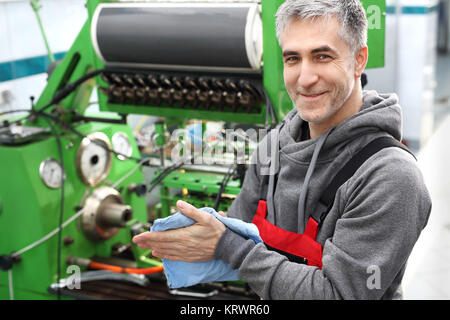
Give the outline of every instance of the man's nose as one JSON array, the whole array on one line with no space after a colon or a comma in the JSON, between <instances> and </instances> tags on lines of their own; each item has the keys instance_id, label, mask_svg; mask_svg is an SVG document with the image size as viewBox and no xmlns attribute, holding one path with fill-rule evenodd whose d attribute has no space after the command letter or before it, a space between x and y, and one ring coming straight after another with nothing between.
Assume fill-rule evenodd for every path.
<instances>
[{"instance_id":1,"label":"man's nose","mask_svg":"<svg viewBox=\"0 0 450 320\"><path fill-rule=\"evenodd\" d=\"M300 72L298 80L298 83L300 87L307 89L316 84L319 79L319 77L313 65L312 64L305 61L305 62L302 63Z\"/></svg>"}]
</instances>

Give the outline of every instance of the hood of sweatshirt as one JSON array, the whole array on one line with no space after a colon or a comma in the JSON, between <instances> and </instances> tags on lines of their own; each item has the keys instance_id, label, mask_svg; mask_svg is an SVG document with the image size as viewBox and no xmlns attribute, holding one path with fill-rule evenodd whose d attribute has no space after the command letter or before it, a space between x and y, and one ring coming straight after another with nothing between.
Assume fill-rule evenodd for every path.
<instances>
[{"instance_id":1,"label":"hood of sweatshirt","mask_svg":"<svg viewBox=\"0 0 450 320\"><path fill-rule=\"evenodd\" d=\"M398 98L396 94L379 94L375 91L364 91L363 96L363 104L361 109L358 113L347 119L332 129L323 146L320 158L333 158L336 152L353 140L365 135L381 132L387 133L400 141L402 129L402 113L401 108L398 103ZM300 141L300 137L305 123L300 117L295 107L285 118L285 124L280 132L280 143L281 151L294 157L298 161L309 162L316 144L320 137L304 141Z\"/></svg>"},{"instance_id":2,"label":"hood of sweatshirt","mask_svg":"<svg viewBox=\"0 0 450 320\"><path fill-rule=\"evenodd\" d=\"M270 203L269 208L268 220L275 224L290 231L302 233L306 225L307 219L315 208L315 204L333 177L352 156L369 142L381 136L391 136L400 141L402 129L402 114L396 94L379 94L375 91L363 91L363 106L358 113L347 119L321 136L313 139L302 140L308 127L298 114L295 108L286 116L279 132L279 144L280 150L279 159L278 184L273 181L269 185L268 203ZM288 210L295 210L299 214L281 214ZM297 228L292 227L297 224Z\"/></svg>"}]
</instances>

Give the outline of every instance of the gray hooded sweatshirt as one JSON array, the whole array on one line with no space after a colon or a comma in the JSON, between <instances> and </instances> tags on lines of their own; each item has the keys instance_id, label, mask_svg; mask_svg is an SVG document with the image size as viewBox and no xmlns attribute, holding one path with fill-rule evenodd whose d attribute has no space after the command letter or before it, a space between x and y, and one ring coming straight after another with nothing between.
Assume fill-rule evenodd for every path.
<instances>
[{"instance_id":1,"label":"gray hooded sweatshirt","mask_svg":"<svg viewBox=\"0 0 450 320\"><path fill-rule=\"evenodd\" d=\"M402 299L401 282L408 258L431 212L431 200L420 171L413 156L400 148L392 147L381 150L366 161L347 182L338 189L333 205L319 231L316 240L323 246L322 269L289 261L285 256L267 249L263 243L256 244L227 229L217 244L214 257L229 263L233 269L239 269L238 278L246 282L262 299ZM335 175L353 155L374 139L384 136L391 136L401 141L401 108L396 95L381 95L374 91L364 91L362 108L359 112L316 139L305 139L305 123L294 108L285 118L283 126L279 132L279 164L278 179L268 196L268 221L282 229L303 234L307 219L316 208L318 199ZM251 222L256 212L260 196L259 190L262 166L256 160L247 171L241 191L228 210L228 216ZM272 130L257 148L267 148L267 142L276 130Z\"/></svg>"}]
</instances>

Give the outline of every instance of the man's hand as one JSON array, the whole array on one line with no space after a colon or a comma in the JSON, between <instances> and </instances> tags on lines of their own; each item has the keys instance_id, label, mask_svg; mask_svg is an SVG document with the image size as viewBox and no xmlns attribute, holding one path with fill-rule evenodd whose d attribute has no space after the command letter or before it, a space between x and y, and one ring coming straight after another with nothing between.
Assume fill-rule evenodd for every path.
<instances>
[{"instance_id":1,"label":"man's hand","mask_svg":"<svg viewBox=\"0 0 450 320\"><path fill-rule=\"evenodd\" d=\"M176 203L179 211L188 217L196 221L196 223L190 226L178 229L163 231L157 231L145 232L133 237L133 242L137 244L140 248L152 249L152 255L156 257L171 260L176 260L190 262L199 262L213 260L215 248L219 240L226 228L224 224L207 212L203 212L191 205L181 200ZM223 212L218 213L225 217Z\"/></svg>"}]
</instances>

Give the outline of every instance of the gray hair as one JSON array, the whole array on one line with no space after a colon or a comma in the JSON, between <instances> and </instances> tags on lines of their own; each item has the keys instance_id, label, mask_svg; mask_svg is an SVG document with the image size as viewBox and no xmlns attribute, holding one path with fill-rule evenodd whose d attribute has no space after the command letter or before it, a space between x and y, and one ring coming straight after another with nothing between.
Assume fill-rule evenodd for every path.
<instances>
[{"instance_id":1,"label":"gray hair","mask_svg":"<svg viewBox=\"0 0 450 320\"><path fill-rule=\"evenodd\" d=\"M364 8L359 0L286 0L279 8L276 14L276 35L281 45L281 36L285 29L291 18L304 19L314 19L320 17L337 17L341 24L341 28L339 32L340 37L348 44L351 51L355 52L359 49L367 45L367 34L368 24L366 14Z\"/></svg>"}]
</instances>

